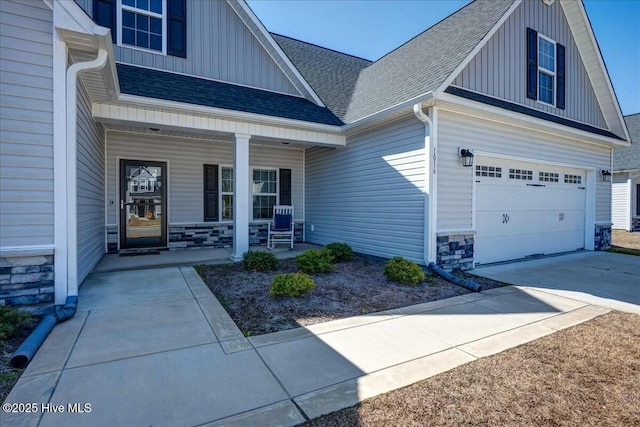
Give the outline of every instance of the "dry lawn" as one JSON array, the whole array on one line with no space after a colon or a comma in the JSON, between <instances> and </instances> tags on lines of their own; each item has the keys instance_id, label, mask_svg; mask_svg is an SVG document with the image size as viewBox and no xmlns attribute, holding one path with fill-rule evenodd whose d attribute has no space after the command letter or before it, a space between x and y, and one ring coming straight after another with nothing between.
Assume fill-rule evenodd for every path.
<instances>
[{"instance_id":1,"label":"dry lawn","mask_svg":"<svg viewBox=\"0 0 640 427\"><path fill-rule=\"evenodd\" d=\"M621 312L611 312L586 323L564 330L530 343L462 366L451 371L398 390L367 400L356 406L307 422L305 426L561 426L640 426L640 316Z\"/></svg>"},{"instance_id":2,"label":"dry lawn","mask_svg":"<svg viewBox=\"0 0 640 427\"><path fill-rule=\"evenodd\" d=\"M611 251L625 253L635 255L640 255L640 232L635 232L631 233L623 230L612 230L612 244Z\"/></svg>"}]
</instances>

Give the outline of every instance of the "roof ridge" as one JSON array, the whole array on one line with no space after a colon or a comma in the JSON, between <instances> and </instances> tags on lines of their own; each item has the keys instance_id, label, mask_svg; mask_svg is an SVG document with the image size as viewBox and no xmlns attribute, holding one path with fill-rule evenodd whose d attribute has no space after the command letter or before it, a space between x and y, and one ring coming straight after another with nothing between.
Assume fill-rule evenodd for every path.
<instances>
[{"instance_id":1,"label":"roof ridge","mask_svg":"<svg viewBox=\"0 0 640 427\"><path fill-rule=\"evenodd\" d=\"M371 64L375 62L371 60L354 55L343 52L323 46L317 44L302 40L292 37L280 34L273 32L269 32L272 36L274 35L292 40L322 49L340 54L346 56L365 61Z\"/></svg>"},{"instance_id":2,"label":"roof ridge","mask_svg":"<svg viewBox=\"0 0 640 427\"><path fill-rule=\"evenodd\" d=\"M628 114L623 116L624 119L629 118L635 116L640 115L640 112L636 112L638 113L634 113Z\"/></svg>"}]
</instances>

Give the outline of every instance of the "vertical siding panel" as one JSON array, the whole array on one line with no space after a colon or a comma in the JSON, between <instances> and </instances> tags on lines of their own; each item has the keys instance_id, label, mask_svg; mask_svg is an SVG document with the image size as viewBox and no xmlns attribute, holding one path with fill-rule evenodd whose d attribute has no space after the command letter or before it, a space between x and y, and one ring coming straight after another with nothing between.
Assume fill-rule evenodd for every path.
<instances>
[{"instance_id":1,"label":"vertical siding panel","mask_svg":"<svg viewBox=\"0 0 640 427\"><path fill-rule=\"evenodd\" d=\"M0 247L53 244L53 87L52 72L53 62L52 29L53 14L43 2L1 0L0 7L3 23L0 32L0 60L2 64L0 74L0 144L0 242Z\"/></svg>"},{"instance_id":2,"label":"vertical siding panel","mask_svg":"<svg viewBox=\"0 0 640 427\"><path fill-rule=\"evenodd\" d=\"M596 97L579 54L569 27L559 2L554 2L553 6L546 6L540 1L524 1L514 12L462 72L462 76L469 74L470 78L456 79L454 84L478 92L504 99L549 113L607 129L606 124ZM527 27L535 28L539 33L551 38L566 47L567 72L566 76L567 92L566 110L557 109L527 98L525 88L526 64L525 57L526 47L524 35Z\"/></svg>"}]
</instances>

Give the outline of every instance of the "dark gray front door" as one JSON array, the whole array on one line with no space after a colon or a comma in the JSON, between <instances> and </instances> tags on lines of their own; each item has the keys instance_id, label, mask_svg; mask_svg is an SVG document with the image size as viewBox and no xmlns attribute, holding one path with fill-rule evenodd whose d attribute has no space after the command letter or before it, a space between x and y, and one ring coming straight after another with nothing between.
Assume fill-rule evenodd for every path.
<instances>
[{"instance_id":1,"label":"dark gray front door","mask_svg":"<svg viewBox=\"0 0 640 427\"><path fill-rule=\"evenodd\" d=\"M162 162L131 160L120 160L120 249L137 248L167 247L166 232L166 163Z\"/></svg>"}]
</instances>

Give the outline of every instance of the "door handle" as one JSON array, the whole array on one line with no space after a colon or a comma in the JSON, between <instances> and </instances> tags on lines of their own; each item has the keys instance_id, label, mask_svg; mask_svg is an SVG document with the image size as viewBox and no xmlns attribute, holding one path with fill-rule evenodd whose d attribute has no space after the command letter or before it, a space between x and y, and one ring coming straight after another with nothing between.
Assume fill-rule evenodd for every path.
<instances>
[{"instance_id":1,"label":"door handle","mask_svg":"<svg viewBox=\"0 0 640 427\"><path fill-rule=\"evenodd\" d=\"M510 218L509 219L509 215L505 213L504 215L503 213L503 219L502 223L504 224L508 223Z\"/></svg>"},{"instance_id":2,"label":"door handle","mask_svg":"<svg viewBox=\"0 0 640 427\"><path fill-rule=\"evenodd\" d=\"M565 218L565 214L562 212L560 212L559 215L559 221L563 221Z\"/></svg>"}]
</instances>

